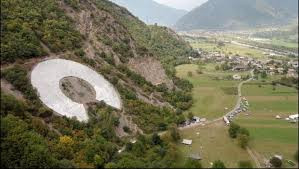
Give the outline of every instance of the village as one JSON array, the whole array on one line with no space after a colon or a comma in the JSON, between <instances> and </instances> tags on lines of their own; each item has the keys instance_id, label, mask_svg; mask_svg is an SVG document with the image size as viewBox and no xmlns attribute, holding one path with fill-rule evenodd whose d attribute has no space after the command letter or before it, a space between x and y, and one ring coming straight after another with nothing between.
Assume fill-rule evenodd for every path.
<instances>
[{"instance_id":1,"label":"village","mask_svg":"<svg viewBox=\"0 0 299 169\"><path fill-rule=\"evenodd\" d=\"M222 69L225 71L232 70L230 71L240 72L254 69L260 71L260 72L264 71L269 75L273 76L274 75L285 75L288 77L298 78L298 60L293 59L295 60L288 61L288 62L276 59L268 59L266 60L262 59L258 59L251 57L246 56L234 55L228 56L222 53L218 52L208 52L197 49L199 54L199 57L195 58L193 57L189 57L189 60L193 61L197 61L200 60L204 62L214 62L223 66ZM240 80L242 79L238 76L234 76L235 81L236 80ZM271 55L271 53L268 54Z\"/></svg>"}]
</instances>

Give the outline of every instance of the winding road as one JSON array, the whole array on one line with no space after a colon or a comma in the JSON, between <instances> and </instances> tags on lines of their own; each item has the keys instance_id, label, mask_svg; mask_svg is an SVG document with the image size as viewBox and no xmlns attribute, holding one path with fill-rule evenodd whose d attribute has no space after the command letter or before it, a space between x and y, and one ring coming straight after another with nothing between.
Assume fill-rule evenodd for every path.
<instances>
[{"instance_id":1,"label":"winding road","mask_svg":"<svg viewBox=\"0 0 299 169\"><path fill-rule=\"evenodd\" d=\"M250 72L251 76L250 78L246 80L239 83L238 86L238 97L237 102L234 108L226 114L223 116L219 118L209 121L206 122L205 125L213 124L214 123L222 120L223 118L224 117L229 115L236 111L240 106L242 98L242 93L241 91L243 84L250 82L254 77L254 70L251 70ZM261 165L256 156L248 146L246 149L246 150L255 163L257 168L261 168ZM199 126L203 124L200 123L197 123L195 124L190 125L186 126L177 128L182 131L186 129L194 128ZM158 134L161 136L167 133L167 131L163 131Z\"/></svg>"},{"instance_id":2,"label":"winding road","mask_svg":"<svg viewBox=\"0 0 299 169\"><path fill-rule=\"evenodd\" d=\"M231 114L237 110L240 106L242 98L241 99L242 95L241 90L242 89L242 85L245 83L247 83L251 81L252 79L253 81L254 74L254 70L251 70L251 76L250 78L246 80L241 82L240 84L239 82L238 89L238 99L236 104L234 108L229 112L225 115L223 116L227 116Z\"/></svg>"},{"instance_id":3,"label":"winding road","mask_svg":"<svg viewBox=\"0 0 299 169\"><path fill-rule=\"evenodd\" d=\"M234 108L226 114L223 116L213 120L209 121L208 121L204 124L206 125L222 120L224 116L228 116L228 115L233 113L234 112L239 108L241 103L241 99L242 93L241 94L242 85L251 81L252 79L253 81L254 74L254 70L251 70L250 72L251 76L250 78L246 80L239 83L238 86L238 99L236 104ZM201 125L201 123L197 123L195 124L194 124L182 127L179 127L179 130L183 130L196 127ZM163 133L165 132L161 132ZM160 134L162 135L164 134Z\"/></svg>"}]
</instances>

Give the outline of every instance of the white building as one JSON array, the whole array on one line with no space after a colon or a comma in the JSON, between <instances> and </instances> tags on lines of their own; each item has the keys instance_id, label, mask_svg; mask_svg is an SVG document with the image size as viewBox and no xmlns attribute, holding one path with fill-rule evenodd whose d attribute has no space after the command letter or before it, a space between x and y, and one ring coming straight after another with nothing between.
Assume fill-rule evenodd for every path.
<instances>
[{"instance_id":1,"label":"white building","mask_svg":"<svg viewBox=\"0 0 299 169\"><path fill-rule=\"evenodd\" d=\"M183 138L182 144L189 145L193 144L192 143L192 140L184 139Z\"/></svg>"}]
</instances>

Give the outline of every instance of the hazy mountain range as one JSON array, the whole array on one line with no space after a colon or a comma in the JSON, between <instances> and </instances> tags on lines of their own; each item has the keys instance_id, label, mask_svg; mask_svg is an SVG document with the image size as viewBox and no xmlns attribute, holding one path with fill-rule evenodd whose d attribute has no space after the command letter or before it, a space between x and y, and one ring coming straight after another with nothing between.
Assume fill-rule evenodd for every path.
<instances>
[{"instance_id":1,"label":"hazy mountain range","mask_svg":"<svg viewBox=\"0 0 299 169\"><path fill-rule=\"evenodd\" d=\"M206 29L237 29L257 27L276 25L281 25L289 23L293 20L298 19L298 0L209 0L209 1L194 9L184 16L176 23L175 27L179 30Z\"/></svg>"},{"instance_id":2,"label":"hazy mountain range","mask_svg":"<svg viewBox=\"0 0 299 169\"><path fill-rule=\"evenodd\" d=\"M156 2L153 0L110 0L113 2L128 9L132 14L136 16L143 21L148 24L154 24L156 23L160 25L167 26L171 26L175 24L179 18L180 18L187 13L187 11L173 8Z\"/></svg>"}]
</instances>

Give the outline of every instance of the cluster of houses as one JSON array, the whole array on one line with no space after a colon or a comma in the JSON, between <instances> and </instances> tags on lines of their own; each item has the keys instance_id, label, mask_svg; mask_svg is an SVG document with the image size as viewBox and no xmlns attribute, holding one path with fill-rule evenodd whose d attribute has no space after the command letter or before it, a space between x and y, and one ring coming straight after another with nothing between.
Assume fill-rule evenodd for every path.
<instances>
[{"instance_id":1,"label":"cluster of houses","mask_svg":"<svg viewBox=\"0 0 299 169\"><path fill-rule=\"evenodd\" d=\"M206 120L206 118L202 118L195 116L194 115L192 119L185 120L182 124L179 124L179 127L183 128L181 127L186 127L201 123L204 123Z\"/></svg>"},{"instance_id":2,"label":"cluster of houses","mask_svg":"<svg viewBox=\"0 0 299 169\"><path fill-rule=\"evenodd\" d=\"M207 61L212 61L221 64L227 63L232 71L244 71L252 69L256 69L261 71L265 71L267 74L272 75L278 74L285 75L288 77L291 77L298 78L298 60L294 60L287 62L280 60L268 59L270 60L264 60L256 59L251 57L243 56L235 55L237 56L227 56L224 54L220 52L204 52L197 49L201 57L197 58L189 57L190 60L194 61L198 60Z\"/></svg>"}]
</instances>

